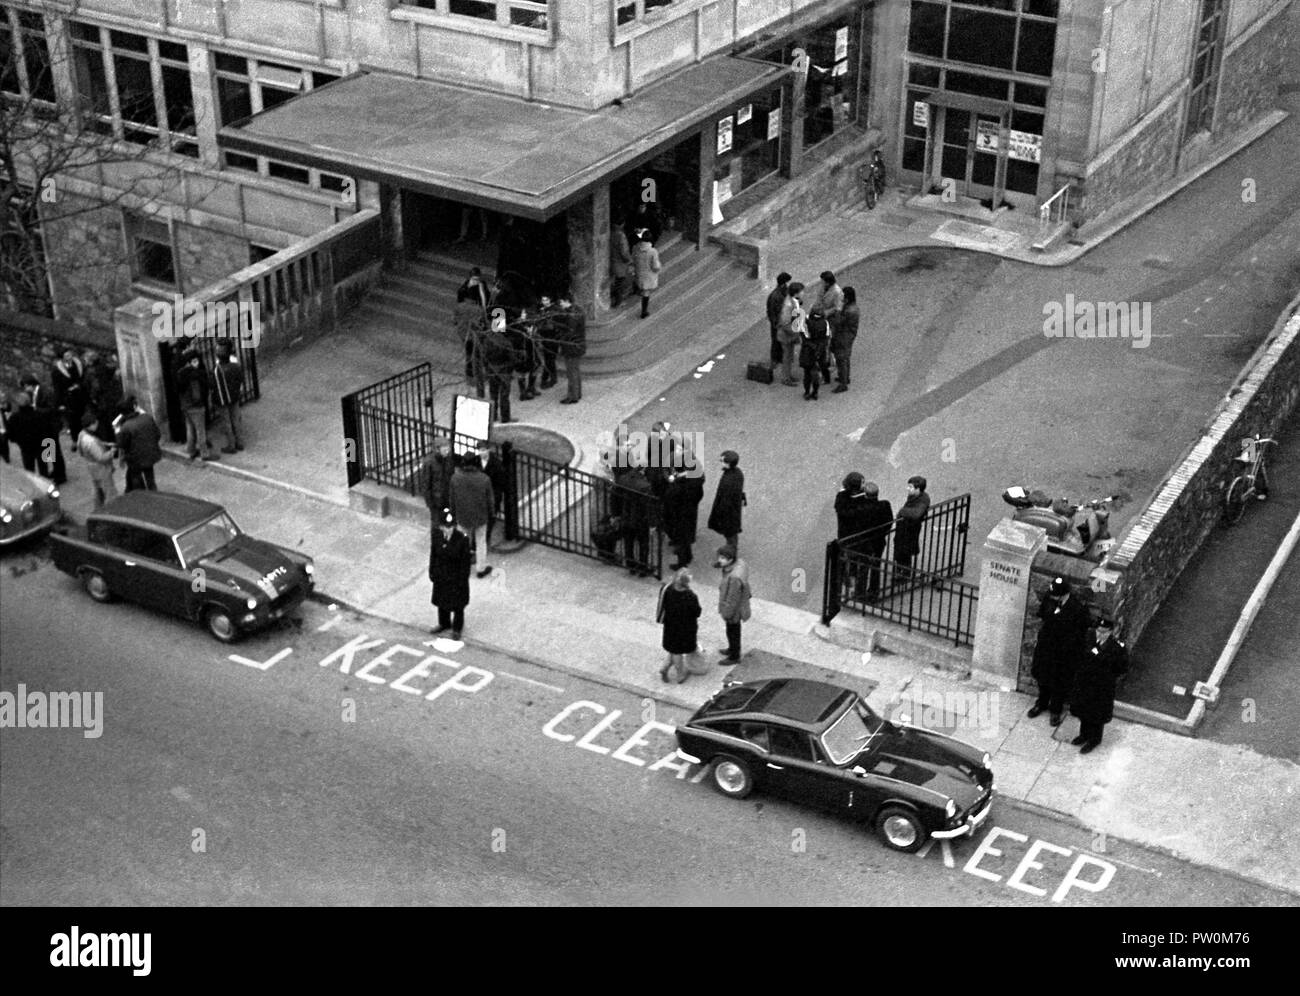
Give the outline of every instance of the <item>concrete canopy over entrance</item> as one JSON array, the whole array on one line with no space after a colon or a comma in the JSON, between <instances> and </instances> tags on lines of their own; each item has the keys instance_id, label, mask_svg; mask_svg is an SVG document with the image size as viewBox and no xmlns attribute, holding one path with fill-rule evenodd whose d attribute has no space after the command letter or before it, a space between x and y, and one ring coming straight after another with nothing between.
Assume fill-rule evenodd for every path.
<instances>
[{"instance_id":1,"label":"concrete canopy over entrance","mask_svg":"<svg viewBox=\"0 0 1300 996\"><path fill-rule=\"evenodd\" d=\"M657 154L693 129L750 94L772 87L789 73L789 68L721 54L692 65L624 100L623 105L585 111L376 72L356 73L223 128L219 137L224 147L390 184L543 222L590 194L594 188Z\"/></svg>"}]
</instances>

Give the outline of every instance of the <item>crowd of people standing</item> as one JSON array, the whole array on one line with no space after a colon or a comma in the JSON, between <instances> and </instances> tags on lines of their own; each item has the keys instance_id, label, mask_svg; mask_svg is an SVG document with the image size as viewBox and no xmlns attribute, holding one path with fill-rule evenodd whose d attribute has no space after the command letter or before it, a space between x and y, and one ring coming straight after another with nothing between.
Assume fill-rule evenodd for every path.
<instances>
[{"instance_id":1,"label":"crowd of people standing","mask_svg":"<svg viewBox=\"0 0 1300 996\"><path fill-rule=\"evenodd\" d=\"M820 386L835 380L834 394L849 391L853 347L859 331L860 314L855 287L840 287L833 271L823 271L817 280L806 285L793 279L789 273L781 272L765 303L770 332L770 361L773 368L780 364L784 386L798 385L793 370L796 359L802 371L805 400L818 400Z\"/></svg>"}]
</instances>

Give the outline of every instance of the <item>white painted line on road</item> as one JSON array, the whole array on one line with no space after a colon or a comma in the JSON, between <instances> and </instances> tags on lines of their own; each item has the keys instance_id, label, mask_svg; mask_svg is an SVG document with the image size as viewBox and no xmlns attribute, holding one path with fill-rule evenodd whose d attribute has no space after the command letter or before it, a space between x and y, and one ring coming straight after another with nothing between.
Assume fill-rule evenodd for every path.
<instances>
[{"instance_id":1,"label":"white painted line on road","mask_svg":"<svg viewBox=\"0 0 1300 996\"><path fill-rule=\"evenodd\" d=\"M464 642L443 638L438 638L430 641L424 641L422 645L431 647L442 653L453 653L464 648Z\"/></svg>"},{"instance_id":2,"label":"white painted line on road","mask_svg":"<svg viewBox=\"0 0 1300 996\"><path fill-rule=\"evenodd\" d=\"M276 663L290 655L292 652L292 648L286 648L264 661L257 661L237 655L232 654L227 656L231 661L245 665L261 671L266 671Z\"/></svg>"},{"instance_id":3,"label":"white painted line on road","mask_svg":"<svg viewBox=\"0 0 1300 996\"><path fill-rule=\"evenodd\" d=\"M315 632L325 632L337 626L342 620L342 614L335 614L320 626L316 628Z\"/></svg>"},{"instance_id":4,"label":"white painted line on road","mask_svg":"<svg viewBox=\"0 0 1300 996\"><path fill-rule=\"evenodd\" d=\"M1207 333L1203 334L1203 337L1212 338L1235 338L1239 337L1237 333Z\"/></svg>"},{"instance_id":5,"label":"white painted line on road","mask_svg":"<svg viewBox=\"0 0 1300 996\"><path fill-rule=\"evenodd\" d=\"M509 677L550 690L561 693L565 690L563 688L532 679L506 672L497 671L496 673L502 676Z\"/></svg>"}]
</instances>

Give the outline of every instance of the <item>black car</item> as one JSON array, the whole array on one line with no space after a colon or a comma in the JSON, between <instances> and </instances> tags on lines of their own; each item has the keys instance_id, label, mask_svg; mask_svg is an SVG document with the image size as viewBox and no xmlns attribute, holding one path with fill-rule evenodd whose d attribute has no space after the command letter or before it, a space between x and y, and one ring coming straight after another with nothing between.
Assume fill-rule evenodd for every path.
<instances>
[{"instance_id":1,"label":"black car","mask_svg":"<svg viewBox=\"0 0 1300 996\"><path fill-rule=\"evenodd\" d=\"M723 794L740 800L756 788L814 807L847 814L875 828L882 840L894 850L915 851L929 838L953 838L971 834L988 816L994 783L988 754L941 734L889 722L872 711L855 691L825 682L798 678L776 678L729 685L716 694L676 731L680 757L709 767L712 783Z\"/></svg>"},{"instance_id":2,"label":"black car","mask_svg":"<svg viewBox=\"0 0 1300 996\"><path fill-rule=\"evenodd\" d=\"M180 494L141 490L118 496L88 517L84 535L55 535L50 539L55 567L79 579L90 597L102 603L118 597L203 623L216 638L226 643L291 613L314 588L314 565L310 557L244 534L221 505Z\"/></svg>"}]
</instances>

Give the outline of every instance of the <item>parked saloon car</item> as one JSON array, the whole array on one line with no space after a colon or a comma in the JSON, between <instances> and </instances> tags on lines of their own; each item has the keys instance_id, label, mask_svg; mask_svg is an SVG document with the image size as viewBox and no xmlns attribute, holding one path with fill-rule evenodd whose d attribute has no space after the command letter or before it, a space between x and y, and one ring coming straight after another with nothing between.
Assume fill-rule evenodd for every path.
<instances>
[{"instance_id":1,"label":"parked saloon car","mask_svg":"<svg viewBox=\"0 0 1300 996\"><path fill-rule=\"evenodd\" d=\"M221 505L178 494L144 490L131 492L109 502L88 517L84 536L55 535L50 539L55 566L79 579L90 597L102 603L118 597L203 623L217 639L227 643L290 613L314 588L314 565L308 556L244 535Z\"/></svg>"},{"instance_id":2,"label":"parked saloon car","mask_svg":"<svg viewBox=\"0 0 1300 996\"><path fill-rule=\"evenodd\" d=\"M22 539L49 530L61 517L58 489L51 482L8 462L0 461L0 546L5 547Z\"/></svg>"},{"instance_id":3,"label":"parked saloon car","mask_svg":"<svg viewBox=\"0 0 1300 996\"><path fill-rule=\"evenodd\" d=\"M989 755L944 735L887 721L872 711L855 691L820 681L793 678L748 681L723 687L676 732L681 757L709 767L712 783L723 794L740 800L757 788L815 807L847 814L874 828L888 847L915 852L927 838L953 838L971 834L988 816L994 784Z\"/></svg>"}]
</instances>

